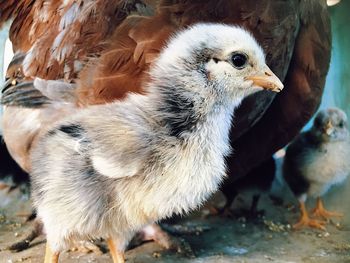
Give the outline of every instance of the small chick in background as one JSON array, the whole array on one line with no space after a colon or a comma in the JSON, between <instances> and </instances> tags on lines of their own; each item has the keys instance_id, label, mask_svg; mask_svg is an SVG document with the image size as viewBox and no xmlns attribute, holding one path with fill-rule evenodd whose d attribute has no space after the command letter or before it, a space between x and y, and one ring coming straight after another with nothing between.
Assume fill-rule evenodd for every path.
<instances>
[{"instance_id":1,"label":"small chick in background","mask_svg":"<svg viewBox=\"0 0 350 263\"><path fill-rule=\"evenodd\" d=\"M307 226L321 229L325 229L325 221L310 218L305 207L305 202L309 196L317 198L317 203L312 215L326 219L333 216L338 217L343 215L339 213L327 211L324 207L321 197L328 192L331 186L343 183L350 172L350 140L346 114L342 110L335 108L330 108L325 110L320 111L315 118L311 129L302 133L288 146L284 160L283 167L283 172L284 178L292 191L298 199L300 204L301 216L300 221L293 227L297 229Z\"/></svg>"},{"instance_id":2,"label":"small chick in background","mask_svg":"<svg viewBox=\"0 0 350 263\"><path fill-rule=\"evenodd\" d=\"M74 239L106 238L114 262L124 262L123 252L134 233L146 225L176 214L183 214L198 207L217 189L225 174L225 157L230 153L229 132L233 113L244 97L263 89L279 92L284 86L267 66L262 49L251 35L241 28L217 24L198 24L176 35L163 51L150 72L151 79L146 94L131 94L123 101L87 108L59 123L42 136L32 153L32 196L38 217L42 220L47 237L45 262L58 262L59 253L70 246Z\"/></svg>"}]
</instances>

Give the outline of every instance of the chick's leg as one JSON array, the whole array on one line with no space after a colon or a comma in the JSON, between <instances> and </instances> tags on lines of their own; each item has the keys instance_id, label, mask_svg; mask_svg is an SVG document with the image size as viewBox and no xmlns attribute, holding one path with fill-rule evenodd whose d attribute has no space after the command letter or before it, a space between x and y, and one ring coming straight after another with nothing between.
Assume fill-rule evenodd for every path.
<instances>
[{"instance_id":1,"label":"chick's leg","mask_svg":"<svg viewBox=\"0 0 350 263\"><path fill-rule=\"evenodd\" d=\"M300 205L301 215L299 222L293 225L294 230L295 229L299 229L305 227L310 227L325 230L325 224L326 222L318 220L312 219L309 216L305 206L305 202L304 201L300 201Z\"/></svg>"},{"instance_id":2,"label":"chick's leg","mask_svg":"<svg viewBox=\"0 0 350 263\"><path fill-rule=\"evenodd\" d=\"M125 263L124 256L124 251L120 251L122 250L118 249L118 245L116 241L111 238L110 237L107 241L108 247L110 251L113 261L113 263Z\"/></svg>"},{"instance_id":3,"label":"chick's leg","mask_svg":"<svg viewBox=\"0 0 350 263\"><path fill-rule=\"evenodd\" d=\"M342 217L343 215L343 214L336 212L331 211L327 211L324 207L322 200L320 197L318 197L316 206L313 210L313 216L315 216L327 219L327 218L334 217Z\"/></svg>"},{"instance_id":4,"label":"chick's leg","mask_svg":"<svg viewBox=\"0 0 350 263\"><path fill-rule=\"evenodd\" d=\"M58 263L59 253L57 252L53 252L50 247L48 243L46 243L46 247L45 258L44 263Z\"/></svg>"}]
</instances>

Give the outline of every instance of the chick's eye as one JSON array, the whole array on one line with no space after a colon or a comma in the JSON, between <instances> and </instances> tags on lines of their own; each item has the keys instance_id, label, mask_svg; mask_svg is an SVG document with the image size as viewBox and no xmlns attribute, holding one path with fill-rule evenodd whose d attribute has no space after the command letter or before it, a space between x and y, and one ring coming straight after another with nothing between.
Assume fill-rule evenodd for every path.
<instances>
[{"instance_id":1,"label":"chick's eye","mask_svg":"<svg viewBox=\"0 0 350 263\"><path fill-rule=\"evenodd\" d=\"M341 128L345 127L344 126L344 123L345 122L341 121L338 126Z\"/></svg>"},{"instance_id":2,"label":"chick's eye","mask_svg":"<svg viewBox=\"0 0 350 263\"><path fill-rule=\"evenodd\" d=\"M243 53L234 53L231 58L233 66L238 69L243 69L247 63L248 59L247 55Z\"/></svg>"}]
</instances>

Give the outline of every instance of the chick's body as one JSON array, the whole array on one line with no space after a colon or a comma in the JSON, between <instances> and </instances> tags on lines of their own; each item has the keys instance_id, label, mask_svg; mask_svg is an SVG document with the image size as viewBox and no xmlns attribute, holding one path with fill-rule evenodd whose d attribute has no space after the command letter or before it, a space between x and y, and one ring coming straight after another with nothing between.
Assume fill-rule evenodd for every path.
<instances>
[{"instance_id":1,"label":"chick's body","mask_svg":"<svg viewBox=\"0 0 350 263\"><path fill-rule=\"evenodd\" d=\"M308 196L315 197L324 195L329 189L333 185L343 182L350 172L350 162L349 158L350 154L350 145L349 141L324 142L322 143L314 141L310 132L303 133L296 143L300 144L301 149L294 149L291 147L287 153L287 156L294 151L300 151L294 164L297 171L297 173L291 176L301 177L300 180L305 180L305 185L298 184L297 180L290 179L290 185L295 193L300 194L307 193Z\"/></svg>"},{"instance_id":2,"label":"chick's body","mask_svg":"<svg viewBox=\"0 0 350 263\"><path fill-rule=\"evenodd\" d=\"M308 131L302 133L288 146L283 166L284 176L291 189L301 203L305 202L308 196L319 198L329 191L331 186L342 183L350 173L350 141L349 132L347 128L347 119L345 113L338 109L332 108L320 112L316 117L312 128Z\"/></svg>"},{"instance_id":3,"label":"chick's body","mask_svg":"<svg viewBox=\"0 0 350 263\"><path fill-rule=\"evenodd\" d=\"M69 239L73 236L80 238L94 237L125 236L132 235L132 230L175 213L187 212L197 206L212 192L216 189L224 173L223 155L228 153L228 145L222 145L217 148L210 147L214 143L227 140L228 135L219 132L223 125L228 125L231 113L227 112L227 120L220 125L199 131L200 136L190 137L184 141L180 141L175 137L167 135L165 128L147 118L148 113L139 107L141 95L133 95L127 103L101 106L84 111L48 134L47 139L40 142L33 154L33 197L39 215L46 225L55 227L47 227L47 237L60 240ZM62 250L62 244L57 243L57 249ZM142 100L143 107L147 105L147 101ZM203 137L208 140L200 141Z\"/></svg>"}]
</instances>

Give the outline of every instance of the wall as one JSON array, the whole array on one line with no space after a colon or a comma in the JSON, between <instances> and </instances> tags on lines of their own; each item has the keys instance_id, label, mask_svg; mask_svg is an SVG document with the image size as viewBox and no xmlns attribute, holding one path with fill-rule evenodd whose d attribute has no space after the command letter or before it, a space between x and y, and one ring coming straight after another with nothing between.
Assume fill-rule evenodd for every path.
<instances>
[{"instance_id":1,"label":"wall","mask_svg":"<svg viewBox=\"0 0 350 263\"><path fill-rule=\"evenodd\" d=\"M332 21L332 54L330 70L327 76L326 86L322 101L321 108L326 108L332 106L338 107L344 110L350 119L350 0L343 0L337 5L329 8ZM350 224L350 178L348 178L347 182L341 186L334 187L328 197L326 201L329 207L340 211L345 214L345 219L347 224Z\"/></svg>"},{"instance_id":2,"label":"wall","mask_svg":"<svg viewBox=\"0 0 350 263\"><path fill-rule=\"evenodd\" d=\"M347 114L350 118L350 1L344 0L337 5L329 8L332 21L332 54L330 70L327 76L326 87L321 106L322 109L330 106L336 106L341 108L348 113Z\"/></svg>"}]
</instances>

